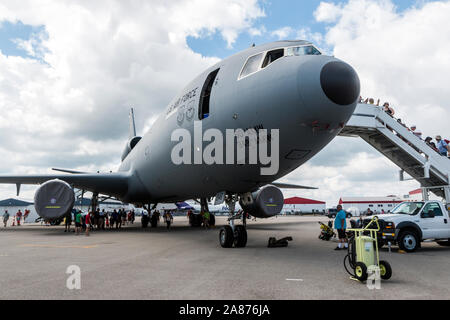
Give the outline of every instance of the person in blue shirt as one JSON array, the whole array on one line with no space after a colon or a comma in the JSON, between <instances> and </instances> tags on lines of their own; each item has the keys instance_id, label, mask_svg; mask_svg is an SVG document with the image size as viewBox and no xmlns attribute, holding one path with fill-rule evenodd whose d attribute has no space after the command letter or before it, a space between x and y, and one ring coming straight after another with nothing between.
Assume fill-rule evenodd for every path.
<instances>
[{"instance_id":1,"label":"person in blue shirt","mask_svg":"<svg viewBox=\"0 0 450 320\"><path fill-rule=\"evenodd\" d=\"M440 154L443 156L447 156L447 152L450 152L450 148L448 144L443 140L442 139L440 135L437 135L436 137L437 145L436 145L438 149Z\"/></svg>"},{"instance_id":2,"label":"person in blue shirt","mask_svg":"<svg viewBox=\"0 0 450 320\"><path fill-rule=\"evenodd\" d=\"M338 242L338 247L335 248L335 250L341 250L348 247L347 239L345 229L346 231L346 212L343 210L341 205L337 205L337 212L336 217L334 222L334 226L338 233L339 243Z\"/></svg>"}]
</instances>

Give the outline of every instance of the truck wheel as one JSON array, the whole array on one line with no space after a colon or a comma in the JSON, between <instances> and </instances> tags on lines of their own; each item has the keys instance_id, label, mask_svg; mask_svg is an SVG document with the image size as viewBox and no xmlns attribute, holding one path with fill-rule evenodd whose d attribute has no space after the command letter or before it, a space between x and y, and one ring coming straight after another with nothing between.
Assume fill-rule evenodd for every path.
<instances>
[{"instance_id":1,"label":"truck wheel","mask_svg":"<svg viewBox=\"0 0 450 320\"><path fill-rule=\"evenodd\" d=\"M398 244L401 250L403 250L407 252L414 252L419 246L419 241L418 237L415 232L409 231L408 230L400 233Z\"/></svg>"},{"instance_id":2,"label":"truck wheel","mask_svg":"<svg viewBox=\"0 0 450 320\"><path fill-rule=\"evenodd\" d=\"M449 247L450 245L450 240L439 240L441 241L437 241L435 242L441 246Z\"/></svg>"},{"instance_id":3,"label":"truck wheel","mask_svg":"<svg viewBox=\"0 0 450 320\"><path fill-rule=\"evenodd\" d=\"M225 226L220 230L219 239L220 243L223 248L231 248L233 244L234 240L234 237L232 228L229 226Z\"/></svg>"},{"instance_id":4,"label":"truck wheel","mask_svg":"<svg viewBox=\"0 0 450 320\"><path fill-rule=\"evenodd\" d=\"M386 280L390 279L392 275L392 269L389 263L386 261L381 260L379 263L380 273L381 279Z\"/></svg>"},{"instance_id":5,"label":"truck wheel","mask_svg":"<svg viewBox=\"0 0 450 320\"><path fill-rule=\"evenodd\" d=\"M368 276L367 272L367 268L365 264L361 262L357 262L355 266L355 276L358 280L362 282L366 281Z\"/></svg>"}]
</instances>

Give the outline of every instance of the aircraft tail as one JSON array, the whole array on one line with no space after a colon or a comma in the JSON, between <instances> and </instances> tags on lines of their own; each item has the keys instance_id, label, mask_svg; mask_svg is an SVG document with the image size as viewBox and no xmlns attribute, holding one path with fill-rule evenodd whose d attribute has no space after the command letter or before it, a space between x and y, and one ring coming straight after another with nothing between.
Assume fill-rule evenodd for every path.
<instances>
[{"instance_id":1,"label":"aircraft tail","mask_svg":"<svg viewBox=\"0 0 450 320\"><path fill-rule=\"evenodd\" d=\"M129 138L130 140L135 137L136 137L136 129L135 125L134 110L133 108L130 109L129 118Z\"/></svg>"},{"instance_id":2,"label":"aircraft tail","mask_svg":"<svg viewBox=\"0 0 450 320\"><path fill-rule=\"evenodd\" d=\"M121 157L122 163L128 155L141 139L142 138L136 135L136 130L134 114L134 109L132 108L130 109L129 118L129 138L126 145Z\"/></svg>"}]
</instances>

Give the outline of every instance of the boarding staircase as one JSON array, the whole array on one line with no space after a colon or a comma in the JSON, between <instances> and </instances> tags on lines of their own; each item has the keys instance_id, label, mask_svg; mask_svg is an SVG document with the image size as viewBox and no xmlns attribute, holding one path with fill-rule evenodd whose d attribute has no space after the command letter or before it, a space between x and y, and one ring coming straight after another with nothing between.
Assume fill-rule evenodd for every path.
<instances>
[{"instance_id":1,"label":"boarding staircase","mask_svg":"<svg viewBox=\"0 0 450 320\"><path fill-rule=\"evenodd\" d=\"M429 190L435 194L445 199L448 204L450 204L450 159L439 154L390 115L383 111L381 107L367 104L358 104L352 116L340 134L341 136L360 137L401 168L400 175L400 180L404 180L403 176L404 171L421 184L422 190Z\"/></svg>"}]
</instances>

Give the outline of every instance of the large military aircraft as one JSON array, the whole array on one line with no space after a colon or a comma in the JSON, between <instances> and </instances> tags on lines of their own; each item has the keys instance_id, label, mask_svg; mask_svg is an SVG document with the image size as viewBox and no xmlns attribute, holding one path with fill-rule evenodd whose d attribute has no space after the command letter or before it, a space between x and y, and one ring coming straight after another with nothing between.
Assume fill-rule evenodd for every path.
<instances>
[{"instance_id":1,"label":"large military aircraft","mask_svg":"<svg viewBox=\"0 0 450 320\"><path fill-rule=\"evenodd\" d=\"M222 247L245 247L247 240L244 215L237 215L234 209L237 202L251 215L262 218L274 216L281 211L284 198L279 188L309 188L275 182L306 162L326 146L342 130L354 111L360 92L360 81L354 69L346 63L334 57L322 54L312 43L305 41L279 41L250 48L221 61L198 76L177 96L173 99L148 132L142 137L136 137L133 118L130 127L130 136L122 156L122 163L116 173L85 173L68 170L64 173L45 175L0 175L0 183L16 184L19 192L21 184L40 184L35 195L35 206L39 214L45 218L57 218L66 215L73 204L74 188L92 192L96 198L99 194L115 198L124 202L149 207L158 203L200 199L203 210L207 210L207 199L215 197L225 202L230 209L229 225L221 229L219 238ZM227 135L229 129L236 130L232 141L243 139L238 130L258 134L256 144L260 150L262 144L276 156L276 164L268 168L269 161L249 161L250 153L255 145L249 142L250 136L243 135L245 158L238 159L237 145L228 150L223 139L219 139L218 134ZM178 153L186 162L174 161L175 148L186 137L183 132L193 137L193 143ZM211 152L212 143L227 150L227 160L218 159L225 156L217 148ZM201 158L208 150L216 161L212 163ZM244 219L243 224L233 223L240 218ZM202 133L209 130L214 133L207 136Z\"/></svg>"}]
</instances>

